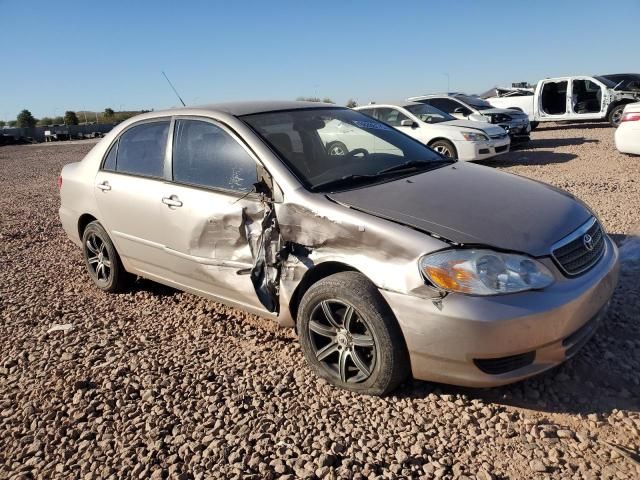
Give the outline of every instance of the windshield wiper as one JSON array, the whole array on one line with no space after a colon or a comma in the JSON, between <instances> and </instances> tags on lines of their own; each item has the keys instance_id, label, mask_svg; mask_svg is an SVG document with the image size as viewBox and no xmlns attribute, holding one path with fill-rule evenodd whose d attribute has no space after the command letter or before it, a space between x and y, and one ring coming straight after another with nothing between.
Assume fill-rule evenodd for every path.
<instances>
[{"instance_id":1,"label":"windshield wiper","mask_svg":"<svg viewBox=\"0 0 640 480\"><path fill-rule=\"evenodd\" d=\"M430 167L444 163L452 163L456 160L450 159L443 159L441 160L430 161L416 160L412 160L396 165L378 171L376 175L383 175L389 173L399 172L408 170L427 169Z\"/></svg>"},{"instance_id":2,"label":"windshield wiper","mask_svg":"<svg viewBox=\"0 0 640 480\"><path fill-rule=\"evenodd\" d=\"M360 181L365 180L369 180L377 178L378 174L372 175L354 174L350 174L345 176L320 183L309 188L313 191L317 191L322 189L333 188L338 188L342 186L347 186Z\"/></svg>"}]
</instances>

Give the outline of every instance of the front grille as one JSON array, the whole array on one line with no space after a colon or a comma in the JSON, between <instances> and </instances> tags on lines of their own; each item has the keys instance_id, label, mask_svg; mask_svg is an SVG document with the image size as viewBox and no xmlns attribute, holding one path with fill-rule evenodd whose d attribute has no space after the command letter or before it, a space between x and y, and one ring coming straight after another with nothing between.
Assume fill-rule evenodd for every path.
<instances>
[{"instance_id":1,"label":"front grille","mask_svg":"<svg viewBox=\"0 0 640 480\"><path fill-rule=\"evenodd\" d=\"M573 233L552 247L552 257L564 273L569 276L575 276L585 272L595 265L604 252L605 244L604 232L595 218L593 218Z\"/></svg>"},{"instance_id":2,"label":"front grille","mask_svg":"<svg viewBox=\"0 0 640 480\"><path fill-rule=\"evenodd\" d=\"M504 145L504 146L495 147L495 149L496 153L500 153L506 151L508 149L508 145Z\"/></svg>"},{"instance_id":3,"label":"front grille","mask_svg":"<svg viewBox=\"0 0 640 480\"><path fill-rule=\"evenodd\" d=\"M533 363L535 359L535 351L504 357L489 359L474 359L475 365L482 371L488 374L495 375L507 373L527 366Z\"/></svg>"}]
</instances>

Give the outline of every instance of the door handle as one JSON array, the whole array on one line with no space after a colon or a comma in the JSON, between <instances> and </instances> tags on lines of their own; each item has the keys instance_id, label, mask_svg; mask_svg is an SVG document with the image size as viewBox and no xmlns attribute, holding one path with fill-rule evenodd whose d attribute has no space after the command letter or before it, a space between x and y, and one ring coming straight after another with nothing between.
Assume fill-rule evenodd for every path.
<instances>
[{"instance_id":1,"label":"door handle","mask_svg":"<svg viewBox=\"0 0 640 480\"><path fill-rule=\"evenodd\" d=\"M108 181L104 181L101 183L96 185L97 188L103 191L107 191L111 190L112 187L109 185Z\"/></svg>"},{"instance_id":2,"label":"door handle","mask_svg":"<svg viewBox=\"0 0 640 480\"><path fill-rule=\"evenodd\" d=\"M181 207L183 204L176 195L172 195L169 197L164 197L162 198L162 202L170 207Z\"/></svg>"}]
</instances>

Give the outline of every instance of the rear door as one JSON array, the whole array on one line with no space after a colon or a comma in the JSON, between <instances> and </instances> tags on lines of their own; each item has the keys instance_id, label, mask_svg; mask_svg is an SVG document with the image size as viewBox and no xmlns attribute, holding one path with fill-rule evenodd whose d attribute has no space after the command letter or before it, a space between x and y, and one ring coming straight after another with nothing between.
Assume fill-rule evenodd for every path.
<instances>
[{"instance_id":1,"label":"rear door","mask_svg":"<svg viewBox=\"0 0 640 480\"><path fill-rule=\"evenodd\" d=\"M259 195L252 192L258 177L258 162L252 152L226 127L212 120L198 117L176 118L171 141L172 159L171 181L163 186L162 197L170 200L162 206L163 242L170 257L167 261L174 281L191 289L206 293L222 300L261 310L266 310L259 298L250 276L261 240L263 221L270 210L269 204Z\"/></svg>"},{"instance_id":2,"label":"rear door","mask_svg":"<svg viewBox=\"0 0 640 480\"><path fill-rule=\"evenodd\" d=\"M164 275L164 257L162 241L164 227L161 216L162 196L164 189L167 139L170 125L169 118L141 122L126 129L111 146L95 179L95 196L100 214L100 221L108 232L126 266L137 270L141 273L150 273L156 275Z\"/></svg>"},{"instance_id":3,"label":"rear door","mask_svg":"<svg viewBox=\"0 0 640 480\"><path fill-rule=\"evenodd\" d=\"M605 117L605 110L604 103L606 91L606 87L591 77L575 77L570 80L570 112L567 118L574 119L599 119Z\"/></svg>"}]
</instances>

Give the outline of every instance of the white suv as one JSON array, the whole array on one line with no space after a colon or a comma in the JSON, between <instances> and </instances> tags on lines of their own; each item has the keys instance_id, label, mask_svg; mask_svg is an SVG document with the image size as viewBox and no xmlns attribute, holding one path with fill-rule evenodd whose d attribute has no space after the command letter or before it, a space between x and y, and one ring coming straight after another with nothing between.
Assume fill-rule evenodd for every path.
<instances>
[{"instance_id":1,"label":"white suv","mask_svg":"<svg viewBox=\"0 0 640 480\"><path fill-rule=\"evenodd\" d=\"M509 151L510 139L505 130L498 126L485 123L458 119L429 105L421 103L406 102L398 105L370 105L356 108L356 109L390 125L425 144L445 156L467 161L484 160Z\"/></svg>"}]
</instances>

